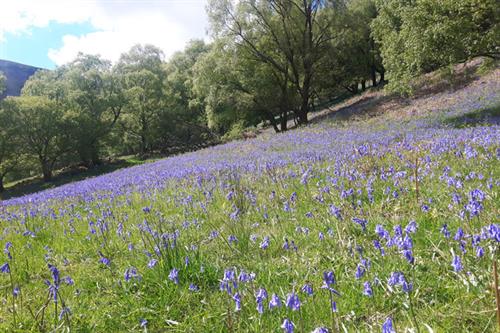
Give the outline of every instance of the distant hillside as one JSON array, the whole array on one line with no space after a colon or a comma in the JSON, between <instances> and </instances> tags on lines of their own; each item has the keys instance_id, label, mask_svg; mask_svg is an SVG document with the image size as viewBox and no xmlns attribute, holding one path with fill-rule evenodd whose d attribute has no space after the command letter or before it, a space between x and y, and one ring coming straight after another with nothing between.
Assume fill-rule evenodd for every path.
<instances>
[{"instance_id":1,"label":"distant hillside","mask_svg":"<svg viewBox=\"0 0 500 333\"><path fill-rule=\"evenodd\" d=\"M4 60L0 60L0 71L3 72L7 79L6 84L6 89L0 96L0 100L8 96L19 96L22 88L29 77L42 68L39 68L10 61Z\"/></svg>"}]
</instances>

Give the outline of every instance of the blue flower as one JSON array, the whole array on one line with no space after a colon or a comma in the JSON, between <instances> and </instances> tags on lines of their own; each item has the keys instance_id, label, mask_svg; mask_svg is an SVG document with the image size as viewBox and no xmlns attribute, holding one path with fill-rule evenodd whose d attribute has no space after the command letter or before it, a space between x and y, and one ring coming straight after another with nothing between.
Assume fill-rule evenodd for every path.
<instances>
[{"instance_id":1,"label":"blue flower","mask_svg":"<svg viewBox=\"0 0 500 333\"><path fill-rule=\"evenodd\" d=\"M269 247L270 241L269 237L267 236L266 235L260 245L261 250L262 249L267 249Z\"/></svg>"},{"instance_id":2,"label":"blue flower","mask_svg":"<svg viewBox=\"0 0 500 333\"><path fill-rule=\"evenodd\" d=\"M301 288L301 291L305 293L310 296L314 295L313 294L313 288L311 284L307 283Z\"/></svg>"},{"instance_id":3,"label":"blue flower","mask_svg":"<svg viewBox=\"0 0 500 333\"><path fill-rule=\"evenodd\" d=\"M10 274L10 267L8 263L4 263L1 267L0 265L0 272L8 274L9 272Z\"/></svg>"},{"instance_id":4,"label":"blue flower","mask_svg":"<svg viewBox=\"0 0 500 333\"><path fill-rule=\"evenodd\" d=\"M195 292L199 290L199 287L196 285L192 283L189 285L189 290Z\"/></svg>"},{"instance_id":5,"label":"blue flower","mask_svg":"<svg viewBox=\"0 0 500 333\"><path fill-rule=\"evenodd\" d=\"M452 262L452 266L455 272L459 272L463 270L462 262L460 257L455 255L453 258Z\"/></svg>"},{"instance_id":6,"label":"blue flower","mask_svg":"<svg viewBox=\"0 0 500 333\"><path fill-rule=\"evenodd\" d=\"M296 294L292 292L287 295L286 301L285 303L287 307L294 311L296 311L300 309L301 304L299 298Z\"/></svg>"},{"instance_id":7,"label":"blue flower","mask_svg":"<svg viewBox=\"0 0 500 333\"><path fill-rule=\"evenodd\" d=\"M140 320L140 327L143 328L147 326L148 322L146 319L142 318Z\"/></svg>"},{"instance_id":8,"label":"blue flower","mask_svg":"<svg viewBox=\"0 0 500 333\"><path fill-rule=\"evenodd\" d=\"M141 278L137 271L138 270L134 267L130 267L125 270L124 277L125 281L128 282L132 279L140 280Z\"/></svg>"},{"instance_id":9,"label":"blue flower","mask_svg":"<svg viewBox=\"0 0 500 333\"><path fill-rule=\"evenodd\" d=\"M150 268L152 268L157 265L158 260L153 258L154 259L152 259L149 261L147 266Z\"/></svg>"},{"instance_id":10,"label":"blue flower","mask_svg":"<svg viewBox=\"0 0 500 333\"><path fill-rule=\"evenodd\" d=\"M173 268L170 272L168 277L170 280L176 284L178 284L179 283L178 274L179 271L175 268Z\"/></svg>"},{"instance_id":11,"label":"blue flower","mask_svg":"<svg viewBox=\"0 0 500 333\"><path fill-rule=\"evenodd\" d=\"M273 293L269 302L269 309L271 309L277 307L281 307L281 301L278 295L274 293Z\"/></svg>"},{"instance_id":12,"label":"blue flower","mask_svg":"<svg viewBox=\"0 0 500 333\"><path fill-rule=\"evenodd\" d=\"M363 293L365 296L372 297L373 295L373 291L371 285L369 281L366 281L364 284L364 288Z\"/></svg>"},{"instance_id":13,"label":"blue flower","mask_svg":"<svg viewBox=\"0 0 500 333\"><path fill-rule=\"evenodd\" d=\"M235 311L240 311L241 309L241 296L238 292L233 296L233 300L235 301Z\"/></svg>"},{"instance_id":14,"label":"blue flower","mask_svg":"<svg viewBox=\"0 0 500 333\"><path fill-rule=\"evenodd\" d=\"M328 329L324 327L317 327L319 328L315 328L311 333L329 333Z\"/></svg>"},{"instance_id":15,"label":"blue flower","mask_svg":"<svg viewBox=\"0 0 500 333\"><path fill-rule=\"evenodd\" d=\"M293 333L294 331L294 326L295 326L293 322L287 318L285 318L281 326L285 333Z\"/></svg>"},{"instance_id":16,"label":"blue flower","mask_svg":"<svg viewBox=\"0 0 500 333\"><path fill-rule=\"evenodd\" d=\"M382 333L396 333L396 332L393 326L392 318L390 317L389 316L383 324L382 327Z\"/></svg>"}]
</instances>

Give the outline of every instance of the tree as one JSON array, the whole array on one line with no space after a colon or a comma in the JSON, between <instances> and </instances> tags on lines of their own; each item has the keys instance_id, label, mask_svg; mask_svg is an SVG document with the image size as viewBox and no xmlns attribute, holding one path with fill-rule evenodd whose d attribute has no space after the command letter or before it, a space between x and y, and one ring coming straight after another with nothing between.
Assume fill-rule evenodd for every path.
<instances>
[{"instance_id":1,"label":"tree","mask_svg":"<svg viewBox=\"0 0 500 333\"><path fill-rule=\"evenodd\" d=\"M194 90L195 80L195 65L203 56L209 52L210 47L201 40L194 40L189 42L184 51L176 52L165 65L166 76L165 81L166 107L160 119L160 128L159 137L163 147L173 143L175 144L198 143L204 140L214 139L214 135L206 125L205 103L202 97L197 95Z\"/></svg>"},{"instance_id":2,"label":"tree","mask_svg":"<svg viewBox=\"0 0 500 333\"><path fill-rule=\"evenodd\" d=\"M34 158L38 161L45 181L51 180L56 162L69 150L68 141L68 132L63 119L64 112L60 104L43 96L23 96L19 97L9 97L5 99L3 104L4 114L11 118L8 123L16 124L12 127L16 132L17 143L16 147L18 152L23 152Z\"/></svg>"},{"instance_id":3,"label":"tree","mask_svg":"<svg viewBox=\"0 0 500 333\"><path fill-rule=\"evenodd\" d=\"M140 153L145 154L152 150L154 144L157 139L156 134L159 121L160 115L165 109L165 103L164 82L166 75L163 65L163 52L158 48L151 45L135 45L128 53L122 54L116 67L116 71L120 77L120 81L123 88L126 101L122 124L126 134L133 144L138 144Z\"/></svg>"},{"instance_id":4,"label":"tree","mask_svg":"<svg viewBox=\"0 0 500 333\"><path fill-rule=\"evenodd\" d=\"M2 107L0 107L0 124L3 124L0 128L0 193L4 191L4 187L3 182L6 175L14 170L18 165L21 155L19 152L20 148L19 136L19 132L14 121L13 113L9 112Z\"/></svg>"},{"instance_id":5,"label":"tree","mask_svg":"<svg viewBox=\"0 0 500 333\"><path fill-rule=\"evenodd\" d=\"M65 115L69 123L76 150L82 162L88 166L99 164L103 142L109 135L120 116L124 103L123 93L119 79L111 69L111 63L98 56L79 54L77 58L68 65L63 77L64 81L65 98L67 110Z\"/></svg>"},{"instance_id":6,"label":"tree","mask_svg":"<svg viewBox=\"0 0 500 333\"><path fill-rule=\"evenodd\" d=\"M390 90L402 93L411 93L411 82L418 75L452 64L460 63L479 56L489 57L496 59L500 58L500 7L496 0L421 0L417 1L403 0L377 0L377 6L379 14L372 24L373 32L375 39L381 46L381 52L384 66L387 70Z\"/></svg>"},{"instance_id":7,"label":"tree","mask_svg":"<svg viewBox=\"0 0 500 333\"><path fill-rule=\"evenodd\" d=\"M334 21L328 11L335 6L335 2L316 0L277 0L273 1L259 0L241 0L235 6L231 0L211 0L208 6L211 28L215 38L228 37L229 41L238 47L247 49L254 59L267 65L283 75L293 86L300 97L300 104L294 109L301 125L307 123L313 89L314 80L317 75L317 65L325 55L332 37L330 27Z\"/></svg>"},{"instance_id":8,"label":"tree","mask_svg":"<svg viewBox=\"0 0 500 333\"><path fill-rule=\"evenodd\" d=\"M6 87L6 77L2 71L0 71L0 94L1 94L5 91Z\"/></svg>"}]
</instances>

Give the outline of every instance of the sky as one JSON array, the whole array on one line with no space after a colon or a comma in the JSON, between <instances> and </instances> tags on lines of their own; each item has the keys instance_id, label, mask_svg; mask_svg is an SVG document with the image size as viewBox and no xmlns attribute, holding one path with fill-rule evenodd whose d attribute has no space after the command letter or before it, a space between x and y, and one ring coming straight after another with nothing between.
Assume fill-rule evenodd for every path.
<instances>
[{"instance_id":1,"label":"sky","mask_svg":"<svg viewBox=\"0 0 500 333\"><path fill-rule=\"evenodd\" d=\"M183 49L190 39L206 39L206 32L208 25L208 19L205 13L206 0L1 0L0 11L0 59L8 60L39 67L51 69L73 60L79 52L97 54L112 61L117 61L121 53L126 52L135 44L152 44L161 48L167 58L175 52Z\"/></svg>"}]
</instances>

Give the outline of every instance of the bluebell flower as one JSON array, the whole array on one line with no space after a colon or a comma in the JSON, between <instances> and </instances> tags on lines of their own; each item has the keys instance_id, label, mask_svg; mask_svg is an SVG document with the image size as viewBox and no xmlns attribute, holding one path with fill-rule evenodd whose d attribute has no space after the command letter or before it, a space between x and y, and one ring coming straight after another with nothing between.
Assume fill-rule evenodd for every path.
<instances>
[{"instance_id":1,"label":"bluebell flower","mask_svg":"<svg viewBox=\"0 0 500 333\"><path fill-rule=\"evenodd\" d=\"M293 322L287 318L285 318L281 326L285 333L293 333L294 331L294 326L295 326Z\"/></svg>"},{"instance_id":2,"label":"bluebell flower","mask_svg":"<svg viewBox=\"0 0 500 333\"><path fill-rule=\"evenodd\" d=\"M178 274L179 271L175 268L173 268L170 272L168 276L169 279L176 284L178 284L179 283Z\"/></svg>"},{"instance_id":3,"label":"bluebell flower","mask_svg":"<svg viewBox=\"0 0 500 333\"><path fill-rule=\"evenodd\" d=\"M313 294L313 288L311 284L307 283L306 284L305 283L301 289L301 291L305 293L310 296L314 295Z\"/></svg>"},{"instance_id":4,"label":"bluebell flower","mask_svg":"<svg viewBox=\"0 0 500 333\"><path fill-rule=\"evenodd\" d=\"M366 281L364 284L364 288L363 293L365 296L372 297L373 295L373 291L371 285L369 281Z\"/></svg>"},{"instance_id":5,"label":"bluebell flower","mask_svg":"<svg viewBox=\"0 0 500 333\"><path fill-rule=\"evenodd\" d=\"M484 249L480 246L479 245L476 249L476 255L479 259L480 258L484 256Z\"/></svg>"},{"instance_id":6,"label":"bluebell flower","mask_svg":"<svg viewBox=\"0 0 500 333\"><path fill-rule=\"evenodd\" d=\"M269 309L271 309L277 307L281 307L281 301L278 295L274 293L273 293L269 302Z\"/></svg>"},{"instance_id":7,"label":"bluebell flower","mask_svg":"<svg viewBox=\"0 0 500 333\"><path fill-rule=\"evenodd\" d=\"M66 316L70 315L71 313L70 309L68 308L70 307L64 306L61 310L60 314L59 315L59 320L61 320Z\"/></svg>"},{"instance_id":8,"label":"bluebell flower","mask_svg":"<svg viewBox=\"0 0 500 333\"><path fill-rule=\"evenodd\" d=\"M153 258L154 259L152 259L149 261L147 266L150 268L152 268L157 265L158 260Z\"/></svg>"},{"instance_id":9,"label":"bluebell flower","mask_svg":"<svg viewBox=\"0 0 500 333\"><path fill-rule=\"evenodd\" d=\"M361 226L363 232L367 231L366 230L367 222L367 220L358 218L356 217L354 217L353 216L352 221L355 223Z\"/></svg>"},{"instance_id":10,"label":"bluebell flower","mask_svg":"<svg viewBox=\"0 0 500 333\"><path fill-rule=\"evenodd\" d=\"M383 324L382 327L382 333L396 333L396 332L393 326L392 318L390 317L389 316Z\"/></svg>"},{"instance_id":11,"label":"bluebell flower","mask_svg":"<svg viewBox=\"0 0 500 333\"><path fill-rule=\"evenodd\" d=\"M329 206L330 214L334 216L341 221L342 217L340 208L336 207L336 206L332 204Z\"/></svg>"},{"instance_id":12,"label":"bluebell flower","mask_svg":"<svg viewBox=\"0 0 500 333\"><path fill-rule=\"evenodd\" d=\"M192 283L189 285L189 290L195 292L199 290L199 287L196 285Z\"/></svg>"},{"instance_id":13,"label":"bluebell flower","mask_svg":"<svg viewBox=\"0 0 500 333\"><path fill-rule=\"evenodd\" d=\"M1 267L0 265L0 272L2 273L6 273L6 274L10 273L10 267L8 263L4 263Z\"/></svg>"},{"instance_id":14,"label":"bluebell flower","mask_svg":"<svg viewBox=\"0 0 500 333\"><path fill-rule=\"evenodd\" d=\"M359 279L363 277L366 271L365 267L363 265L359 264L358 263L355 275L356 280L357 279Z\"/></svg>"},{"instance_id":15,"label":"bluebell flower","mask_svg":"<svg viewBox=\"0 0 500 333\"><path fill-rule=\"evenodd\" d=\"M141 278L137 271L138 270L134 267L130 267L125 270L124 277L125 281L128 282L132 279L140 280Z\"/></svg>"},{"instance_id":16,"label":"bluebell flower","mask_svg":"<svg viewBox=\"0 0 500 333\"><path fill-rule=\"evenodd\" d=\"M287 307L294 311L296 311L300 309L301 304L299 298L296 294L292 292L287 295L286 301L285 303Z\"/></svg>"},{"instance_id":17,"label":"bluebell flower","mask_svg":"<svg viewBox=\"0 0 500 333\"><path fill-rule=\"evenodd\" d=\"M62 281L66 283L68 285L74 285L74 283L73 279L69 276L64 276L66 277L63 277Z\"/></svg>"},{"instance_id":18,"label":"bluebell flower","mask_svg":"<svg viewBox=\"0 0 500 333\"><path fill-rule=\"evenodd\" d=\"M141 328L145 328L147 326L148 322L146 319L142 318L140 320L140 326Z\"/></svg>"},{"instance_id":19,"label":"bluebell flower","mask_svg":"<svg viewBox=\"0 0 500 333\"><path fill-rule=\"evenodd\" d=\"M236 312L241 310L241 294L240 296L239 292L236 292L233 297L233 299L235 302L235 310Z\"/></svg>"},{"instance_id":20,"label":"bluebell flower","mask_svg":"<svg viewBox=\"0 0 500 333\"><path fill-rule=\"evenodd\" d=\"M453 258L452 262L452 266L455 272L459 272L463 270L462 262L460 257L455 255Z\"/></svg>"},{"instance_id":21,"label":"bluebell flower","mask_svg":"<svg viewBox=\"0 0 500 333\"><path fill-rule=\"evenodd\" d=\"M267 236L266 235L260 245L260 248L263 249L267 249L269 246L270 242L270 238Z\"/></svg>"},{"instance_id":22,"label":"bluebell flower","mask_svg":"<svg viewBox=\"0 0 500 333\"><path fill-rule=\"evenodd\" d=\"M13 295L14 297L18 297L20 293L20 289L19 286L16 285L13 290Z\"/></svg>"},{"instance_id":23,"label":"bluebell flower","mask_svg":"<svg viewBox=\"0 0 500 333\"><path fill-rule=\"evenodd\" d=\"M311 333L329 333L329 330L327 328L323 327L317 327L319 328L315 328Z\"/></svg>"}]
</instances>

